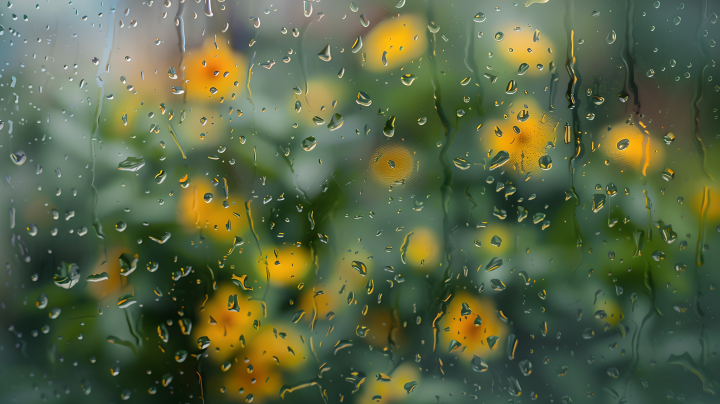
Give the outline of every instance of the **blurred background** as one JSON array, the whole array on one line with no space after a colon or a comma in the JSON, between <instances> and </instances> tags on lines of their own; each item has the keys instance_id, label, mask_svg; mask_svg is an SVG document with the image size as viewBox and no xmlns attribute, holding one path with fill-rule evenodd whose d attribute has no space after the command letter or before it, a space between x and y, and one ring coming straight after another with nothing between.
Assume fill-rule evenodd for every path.
<instances>
[{"instance_id":1,"label":"blurred background","mask_svg":"<svg viewBox=\"0 0 720 404\"><path fill-rule=\"evenodd\" d=\"M0 144L2 256L6 267L0 274L0 402L347 403L572 403L717 402L720 392L718 350L720 187L717 60L719 2L704 0L498 0L491 2L456 0L259 1L205 0L10 2L0 8Z\"/></svg>"}]
</instances>

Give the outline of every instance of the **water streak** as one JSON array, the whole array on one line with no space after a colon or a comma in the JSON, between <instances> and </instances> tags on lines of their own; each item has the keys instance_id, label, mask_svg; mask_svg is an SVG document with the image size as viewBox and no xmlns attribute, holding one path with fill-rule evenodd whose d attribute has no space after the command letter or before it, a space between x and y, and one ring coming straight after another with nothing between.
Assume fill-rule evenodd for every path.
<instances>
[{"instance_id":1,"label":"water streak","mask_svg":"<svg viewBox=\"0 0 720 404\"><path fill-rule=\"evenodd\" d=\"M474 28L476 24L466 22L467 32L467 38L464 63L467 68L474 76L475 82L478 88L477 116L481 116L485 113L482 106L483 100L484 90L482 85L481 78L475 59L475 50L474 43L477 39Z\"/></svg>"},{"instance_id":2,"label":"water streak","mask_svg":"<svg viewBox=\"0 0 720 404\"><path fill-rule=\"evenodd\" d=\"M95 142L97 138L97 133L99 129L99 125L100 115L102 111L102 104L104 96L104 85L103 81L100 77L103 72L103 65L106 71L109 71L109 61L113 46L114 38L115 14L112 10L112 22L109 24L105 47L104 46L102 61L95 77L98 88L98 99L94 116L93 127L90 138L92 163L91 168L92 177L91 180L91 186L93 193L93 228L95 229L97 237L103 240L106 262L107 260L107 245L105 241L105 236L102 230L102 225L100 222L97 211L97 206L99 197L99 193L95 185L96 169L96 159ZM111 6L111 10L115 9L118 0L115 0Z\"/></svg>"},{"instance_id":3,"label":"water streak","mask_svg":"<svg viewBox=\"0 0 720 404\"><path fill-rule=\"evenodd\" d=\"M245 204L247 217L250 229L256 241L260 254L262 255L262 250L260 244L259 237L254 227L253 220L252 218L250 205L252 201L253 200L248 200Z\"/></svg>"},{"instance_id":4,"label":"water streak","mask_svg":"<svg viewBox=\"0 0 720 404\"><path fill-rule=\"evenodd\" d=\"M696 37L697 46L700 53L700 62L698 68L697 78L695 84L693 99L691 103L692 113L692 128L693 140L701 157L701 167L704 173L708 178L713 179L712 175L708 172L707 165L707 154L705 146L700 134L700 103L703 97L705 72L709 64L709 55L702 45L707 43L703 35L704 30L703 27L709 19L707 12L708 4L707 0L703 0L701 10L702 14Z\"/></svg>"},{"instance_id":5,"label":"water streak","mask_svg":"<svg viewBox=\"0 0 720 404\"><path fill-rule=\"evenodd\" d=\"M584 156L584 146L582 142L582 132L580 127L579 110L581 102L578 96L578 89L582 82L582 78L576 66L577 61L574 52L574 31L570 27L570 20L573 14L574 8L574 0L568 0L566 12L564 18L565 27L568 32L568 38L566 68L570 77L568 85L567 96L572 114L572 134L574 139L575 149L574 154L570 160L571 191L575 200L573 208L573 219L576 238L576 247L582 247L583 243L582 236L577 216L577 208L579 205L579 199L575 190L574 183L575 163Z\"/></svg>"},{"instance_id":6,"label":"water streak","mask_svg":"<svg viewBox=\"0 0 720 404\"><path fill-rule=\"evenodd\" d=\"M256 52L253 52L253 54L251 60L250 60L247 72L247 85L246 85L248 92L248 101L252 104L253 108L253 111L255 111L255 106L252 100L252 94L250 85L251 83L252 70L254 63L254 59L256 55Z\"/></svg>"},{"instance_id":7,"label":"water streak","mask_svg":"<svg viewBox=\"0 0 720 404\"><path fill-rule=\"evenodd\" d=\"M699 226L699 231L696 248L695 257L697 267L701 267L704 263L703 250L705 242L705 226L706 218L710 203L710 196L709 189L706 185L703 191L701 209L701 214Z\"/></svg>"},{"instance_id":8,"label":"water streak","mask_svg":"<svg viewBox=\"0 0 720 404\"><path fill-rule=\"evenodd\" d=\"M626 66L625 79L625 94L621 94L621 98L629 94L632 91L635 114L640 114L640 102L638 94L638 88L635 82L635 67L636 63L633 54L634 39L633 32L634 4L634 0L626 0L626 12L625 39L621 51L621 57Z\"/></svg>"}]
</instances>

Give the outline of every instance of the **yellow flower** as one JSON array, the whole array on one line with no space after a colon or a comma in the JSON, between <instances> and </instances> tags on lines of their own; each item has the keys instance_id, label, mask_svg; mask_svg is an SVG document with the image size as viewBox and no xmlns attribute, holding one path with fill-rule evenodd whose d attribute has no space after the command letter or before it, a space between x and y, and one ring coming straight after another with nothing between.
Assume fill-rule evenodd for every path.
<instances>
[{"instance_id":1,"label":"yellow flower","mask_svg":"<svg viewBox=\"0 0 720 404\"><path fill-rule=\"evenodd\" d=\"M460 292L452 298L451 302L448 306L447 314L441 319L439 327L439 345L436 350L442 353L447 353L451 340L456 340L467 348L463 351L454 351L469 361L475 355L484 358L493 357L505 353L506 338L509 333L509 326L498 317L494 301L488 298L478 297L467 292ZM492 351L488 346L487 337L496 336L500 338ZM461 316L462 303L467 303L473 314ZM478 315L483 323L478 326L474 325ZM447 333L442 330L447 327L451 328Z\"/></svg>"},{"instance_id":2,"label":"yellow flower","mask_svg":"<svg viewBox=\"0 0 720 404\"><path fill-rule=\"evenodd\" d=\"M481 149L487 150L484 156L489 165L489 160L502 150L508 151L511 159L501 168L511 173L513 169L523 173L529 172L538 176L541 172L539 164L540 157L546 154L548 144L557 141L563 142L564 127L554 116L545 112L533 98L527 98L513 104L518 106L510 108L508 120L495 119L484 124L480 129L480 137L484 143ZM524 104L528 106L529 118L524 122L518 122L517 115L524 109L520 106ZM502 136L497 136L496 127L502 132ZM518 127L520 134L516 133L514 127ZM486 154L491 151L489 158Z\"/></svg>"},{"instance_id":3,"label":"yellow flower","mask_svg":"<svg viewBox=\"0 0 720 404\"><path fill-rule=\"evenodd\" d=\"M403 388L406 383L413 382L422 383L422 376L419 369L414 362L405 362L397 367L391 375L392 381L378 381L376 375L382 372L389 372L390 369L383 367L378 367L372 372L366 375L366 380L361 389L361 395L358 402L365 403L371 402L374 396L382 396L382 403L393 403L406 401L408 398L408 392ZM418 395L417 390L410 394L411 399L413 394ZM419 399L416 401L423 401Z\"/></svg>"},{"instance_id":4,"label":"yellow flower","mask_svg":"<svg viewBox=\"0 0 720 404\"><path fill-rule=\"evenodd\" d=\"M372 178L379 183L383 185L391 185L398 181L405 180L406 182L414 176L415 172L414 167L415 163L411 153L407 148L401 145L389 143L379 147L370 155L370 173Z\"/></svg>"},{"instance_id":5,"label":"yellow flower","mask_svg":"<svg viewBox=\"0 0 720 404\"><path fill-rule=\"evenodd\" d=\"M644 145L643 127L638 123L631 126L622 121L616 123L609 132L604 132L596 142L596 148L599 143L599 150L609 157L612 164L617 164L622 169L629 168L643 171L646 176L648 171L664 161L664 150L657 139L652 140L652 136L648 135L648 143ZM629 143L623 150L623 146L618 147L618 143L628 139ZM589 138L586 145L590 151Z\"/></svg>"},{"instance_id":6,"label":"yellow flower","mask_svg":"<svg viewBox=\"0 0 720 404\"><path fill-rule=\"evenodd\" d=\"M231 365L223 378L210 378L205 380L205 389L217 390L223 385L230 393L236 393L240 388L244 389L244 395L251 394L257 399L276 395L283 384L282 372L295 369L305 364L310 359L307 347L297 337L298 330L288 326L278 327L263 316L263 310L261 302L257 300L248 300L247 292L243 292L240 287L223 286L213 293L212 297L198 314L198 321L193 330L193 340L203 336L209 338L211 342L210 349L221 348L209 356L218 370L228 361ZM227 310L228 296L238 294L239 312ZM261 321L259 329L255 329L253 324L255 320ZM277 337L273 330L275 326L278 330ZM281 331L286 333L284 339Z\"/></svg>"},{"instance_id":7,"label":"yellow flower","mask_svg":"<svg viewBox=\"0 0 720 404\"><path fill-rule=\"evenodd\" d=\"M263 251L265 258L256 260L256 273L258 278L266 279L266 266L270 273L270 281L272 285L288 286L292 285L296 286L310 273L314 273L315 269L315 265L311 260L310 254L307 247L302 247L286 246L280 247L264 246Z\"/></svg>"},{"instance_id":8,"label":"yellow flower","mask_svg":"<svg viewBox=\"0 0 720 404\"><path fill-rule=\"evenodd\" d=\"M187 81L186 90L188 100L203 100L217 102L221 96L230 99L232 92L240 94L246 83L248 62L243 54L232 50L220 36L217 41L220 45L218 50L209 40L199 49L188 50L184 65L185 72L184 76ZM182 79L182 72L177 72L178 80ZM211 87L217 90L216 94L211 94ZM233 86L235 81L239 81L239 87Z\"/></svg>"},{"instance_id":9,"label":"yellow flower","mask_svg":"<svg viewBox=\"0 0 720 404\"><path fill-rule=\"evenodd\" d=\"M427 52L427 20L422 16L407 14L402 16L382 21L375 26L363 39L363 47L360 52L366 52L367 58L365 66L371 70L378 71L389 71L400 67L411 60L419 57ZM387 52L387 66L383 66L382 59L383 52ZM417 41L413 38L418 35Z\"/></svg>"},{"instance_id":10,"label":"yellow flower","mask_svg":"<svg viewBox=\"0 0 720 404\"><path fill-rule=\"evenodd\" d=\"M443 250L443 242L437 234L441 234L440 228L435 232L428 228L415 228L410 231L413 233L410 237L407 252L407 264L412 265L414 269L431 271L437 269ZM425 261L421 266L423 260Z\"/></svg>"},{"instance_id":11,"label":"yellow flower","mask_svg":"<svg viewBox=\"0 0 720 404\"><path fill-rule=\"evenodd\" d=\"M223 208L221 204L224 200L222 178L218 178L221 184L216 187L211 186L207 177L199 173L196 175L192 174L188 175L189 187L180 190L180 200L177 207L178 220L188 232L193 232L200 228L208 228L204 235L209 235L215 238L227 241L227 247L229 251L234 237L242 233L248 224L244 205L240 202L235 205L230 204L228 208ZM237 192L230 188L230 197L227 201L237 201L241 200ZM204 197L205 193L213 193L213 198L210 203L206 203ZM226 223L231 222L231 231L226 231ZM175 178L168 181L178 181L180 178ZM234 213L238 213L240 217L235 216Z\"/></svg>"}]
</instances>

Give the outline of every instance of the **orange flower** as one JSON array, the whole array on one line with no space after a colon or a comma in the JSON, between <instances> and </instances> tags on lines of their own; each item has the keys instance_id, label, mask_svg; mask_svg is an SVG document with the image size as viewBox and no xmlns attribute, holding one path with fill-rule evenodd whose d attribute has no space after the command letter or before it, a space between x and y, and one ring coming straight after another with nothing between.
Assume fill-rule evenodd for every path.
<instances>
[{"instance_id":1,"label":"orange flower","mask_svg":"<svg viewBox=\"0 0 720 404\"><path fill-rule=\"evenodd\" d=\"M425 18L417 15L403 15L403 16L379 22L363 39L364 46L361 50L367 54L366 66L370 69L376 71L397 68L410 61L423 55L427 50L427 22ZM387 51L387 67L382 64L382 53ZM417 41L413 38L418 35Z\"/></svg>"},{"instance_id":2,"label":"orange flower","mask_svg":"<svg viewBox=\"0 0 720 404\"><path fill-rule=\"evenodd\" d=\"M439 327L439 345L436 350L442 353L447 353L451 340L456 340L466 347L465 351L458 350L458 355L470 360L475 355L485 358L500 355L505 352L506 338L509 333L509 326L498 317L493 299L474 296L466 292L460 292L452 300L448 307L447 314L441 319ZM487 340L489 336L496 336L500 338L493 349L489 348ZM462 303L467 303L473 314L461 316ZM478 315L483 323L478 326L474 325ZM447 327L451 329L447 332L441 331Z\"/></svg>"},{"instance_id":3,"label":"orange flower","mask_svg":"<svg viewBox=\"0 0 720 404\"><path fill-rule=\"evenodd\" d=\"M297 285L304 279L307 274L314 272L315 264L311 261L309 252L307 247L303 247L285 246L278 249L270 246L264 246L263 251L267 259L258 259L256 263L256 273L258 278L266 279L266 260L267 262L267 268L270 272L270 282L274 285Z\"/></svg>"},{"instance_id":4,"label":"orange flower","mask_svg":"<svg viewBox=\"0 0 720 404\"><path fill-rule=\"evenodd\" d=\"M234 205L230 202L228 209L221 206L224 199L222 188L224 179L218 178L221 183L216 187L211 186L207 178L190 174L187 180L191 182L188 187L180 191L180 200L177 207L178 220L185 228L189 232L195 231L200 228L206 228L211 231L206 232L217 239L227 240L227 246L229 251L234 236L242 234L248 224L244 206L241 201ZM227 201L240 201L239 194L230 189L230 197ZM210 203L206 203L204 197L205 193L213 193L213 198ZM229 221L231 225L231 231L226 231L226 225ZM236 216L235 212L241 216Z\"/></svg>"},{"instance_id":5,"label":"orange flower","mask_svg":"<svg viewBox=\"0 0 720 404\"><path fill-rule=\"evenodd\" d=\"M187 81L186 90L188 99L197 100L218 101L220 97L230 98L232 92L241 93L246 79L248 62L244 55L233 51L220 36L217 40L220 45L218 50L213 44L208 42L201 48L188 51L184 66L185 72L184 76ZM215 94L211 93L212 87L217 90ZM237 88L233 85L236 81L240 84ZM179 79L183 77L182 73L178 72Z\"/></svg>"}]
</instances>

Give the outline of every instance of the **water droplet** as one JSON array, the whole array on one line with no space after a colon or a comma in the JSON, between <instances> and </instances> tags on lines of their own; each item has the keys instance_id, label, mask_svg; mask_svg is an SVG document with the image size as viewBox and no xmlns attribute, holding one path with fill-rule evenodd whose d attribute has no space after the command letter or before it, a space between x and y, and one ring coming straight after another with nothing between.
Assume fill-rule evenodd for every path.
<instances>
[{"instance_id":1,"label":"water droplet","mask_svg":"<svg viewBox=\"0 0 720 404\"><path fill-rule=\"evenodd\" d=\"M485 360L477 356L473 355L473 359L471 361L471 365L472 369L476 372L483 372L487 371L488 367L488 365Z\"/></svg>"},{"instance_id":2,"label":"water droplet","mask_svg":"<svg viewBox=\"0 0 720 404\"><path fill-rule=\"evenodd\" d=\"M471 164L464 159L458 157L453 160L454 165L462 170L466 170L470 168Z\"/></svg>"},{"instance_id":3,"label":"water droplet","mask_svg":"<svg viewBox=\"0 0 720 404\"><path fill-rule=\"evenodd\" d=\"M547 155L544 155L539 158L539 165L542 170L550 170L552 167L552 161L551 157Z\"/></svg>"},{"instance_id":4,"label":"water droplet","mask_svg":"<svg viewBox=\"0 0 720 404\"><path fill-rule=\"evenodd\" d=\"M527 71L529 69L529 65L527 63L523 63L519 66L518 71L518 75L524 75Z\"/></svg>"},{"instance_id":5,"label":"water droplet","mask_svg":"<svg viewBox=\"0 0 720 404\"><path fill-rule=\"evenodd\" d=\"M343 126L344 120L344 119L341 114L335 113L332 117L330 122L327 126L330 131L334 131L338 129Z\"/></svg>"},{"instance_id":6,"label":"water droplet","mask_svg":"<svg viewBox=\"0 0 720 404\"><path fill-rule=\"evenodd\" d=\"M360 275L365 276L367 273L367 269L364 263L363 263L359 261L353 261L351 265Z\"/></svg>"},{"instance_id":7,"label":"water droplet","mask_svg":"<svg viewBox=\"0 0 720 404\"><path fill-rule=\"evenodd\" d=\"M416 78L417 77L409 73L402 76L401 75L401 80L404 85L409 86L415 81Z\"/></svg>"},{"instance_id":8,"label":"water droplet","mask_svg":"<svg viewBox=\"0 0 720 404\"><path fill-rule=\"evenodd\" d=\"M622 151L623 150L627 149L628 145L629 147L630 141L627 139L621 139L617 144L617 149Z\"/></svg>"},{"instance_id":9,"label":"water droplet","mask_svg":"<svg viewBox=\"0 0 720 404\"><path fill-rule=\"evenodd\" d=\"M504 33L499 31L494 35L494 39L499 42L503 40L504 38Z\"/></svg>"},{"instance_id":10,"label":"water droplet","mask_svg":"<svg viewBox=\"0 0 720 404\"><path fill-rule=\"evenodd\" d=\"M359 18L360 18L360 21L363 27L368 27L370 23L368 18L367 18L366 14L361 14Z\"/></svg>"},{"instance_id":11,"label":"water droplet","mask_svg":"<svg viewBox=\"0 0 720 404\"><path fill-rule=\"evenodd\" d=\"M302 148L306 151L310 151L314 149L317 145L317 141L315 137L309 137L302 140Z\"/></svg>"},{"instance_id":12,"label":"water droplet","mask_svg":"<svg viewBox=\"0 0 720 404\"><path fill-rule=\"evenodd\" d=\"M358 36L355 41L351 48L352 52L352 53L356 53L360 51L363 45L362 38L359 36Z\"/></svg>"},{"instance_id":13,"label":"water droplet","mask_svg":"<svg viewBox=\"0 0 720 404\"><path fill-rule=\"evenodd\" d=\"M673 24L677 26L678 25L681 23L681 18L680 16L676 16L673 20Z\"/></svg>"},{"instance_id":14,"label":"water droplet","mask_svg":"<svg viewBox=\"0 0 720 404\"><path fill-rule=\"evenodd\" d=\"M27 157L23 150L19 150L16 152L11 154L10 156L11 160L14 164L18 166L22 166L25 162L27 159Z\"/></svg>"},{"instance_id":15,"label":"water droplet","mask_svg":"<svg viewBox=\"0 0 720 404\"><path fill-rule=\"evenodd\" d=\"M319 58L323 61L328 62L331 60L331 54L330 45L328 44L322 49L320 53L318 53Z\"/></svg>"},{"instance_id":16,"label":"water droplet","mask_svg":"<svg viewBox=\"0 0 720 404\"><path fill-rule=\"evenodd\" d=\"M395 128L394 127L395 122L396 118L395 116L391 116L386 122L386 123L383 129L383 134L388 137L393 137Z\"/></svg>"},{"instance_id":17,"label":"water droplet","mask_svg":"<svg viewBox=\"0 0 720 404\"><path fill-rule=\"evenodd\" d=\"M612 44L616 41L617 37L616 32L613 30L611 30L608 35L606 39L607 44Z\"/></svg>"},{"instance_id":18,"label":"water droplet","mask_svg":"<svg viewBox=\"0 0 720 404\"><path fill-rule=\"evenodd\" d=\"M496 155L490 162L489 170L494 170L500 167L509 161L510 157L509 153L507 151L501 150Z\"/></svg>"}]
</instances>

